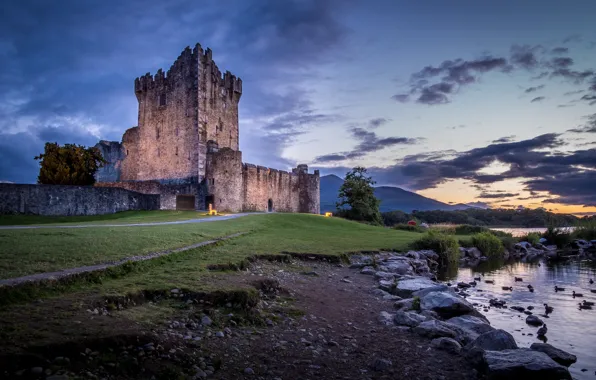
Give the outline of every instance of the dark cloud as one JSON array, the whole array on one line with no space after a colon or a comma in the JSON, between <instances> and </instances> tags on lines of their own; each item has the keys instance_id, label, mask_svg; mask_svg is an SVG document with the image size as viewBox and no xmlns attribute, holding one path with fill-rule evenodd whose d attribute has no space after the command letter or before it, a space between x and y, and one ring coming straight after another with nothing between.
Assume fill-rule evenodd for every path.
<instances>
[{"instance_id":1,"label":"dark cloud","mask_svg":"<svg viewBox=\"0 0 596 380\"><path fill-rule=\"evenodd\" d=\"M498 192L500 193L481 193L477 198L491 199L508 198L515 197L519 195L519 193L504 193Z\"/></svg>"},{"instance_id":2,"label":"dark cloud","mask_svg":"<svg viewBox=\"0 0 596 380\"><path fill-rule=\"evenodd\" d=\"M576 128L570 129L569 128L568 132L577 133L596 133L596 113L585 117L585 118L588 121L583 125Z\"/></svg>"},{"instance_id":3,"label":"dark cloud","mask_svg":"<svg viewBox=\"0 0 596 380\"><path fill-rule=\"evenodd\" d=\"M558 47L551 49L551 53L554 54L566 54L569 52L569 48L565 47Z\"/></svg>"},{"instance_id":4,"label":"dark cloud","mask_svg":"<svg viewBox=\"0 0 596 380\"><path fill-rule=\"evenodd\" d=\"M566 96L570 96L583 93L586 91L584 90L575 90L577 91L572 91L566 92L562 95Z\"/></svg>"},{"instance_id":5,"label":"dark cloud","mask_svg":"<svg viewBox=\"0 0 596 380\"><path fill-rule=\"evenodd\" d=\"M540 102L546 99L544 96L539 96L541 97L536 97L531 100L531 103L538 102Z\"/></svg>"},{"instance_id":6,"label":"dark cloud","mask_svg":"<svg viewBox=\"0 0 596 380\"><path fill-rule=\"evenodd\" d=\"M514 135L510 135L512 136L506 136L492 141L493 144L503 143L507 143L512 141L514 140L516 136Z\"/></svg>"},{"instance_id":7,"label":"dark cloud","mask_svg":"<svg viewBox=\"0 0 596 380\"><path fill-rule=\"evenodd\" d=\"M569 57L555 57L557 58L553 58L550 62L551 67L556 70L561 69L566 69L572 66L574 63L573 59Z\"/></svg>"},{"instance_id":8,"label":"dark cloud","mask_svg":"<svg viewBox=\"0 0 596 380\"><path fill-rule=\"evenodd\" d=\"M540 178L527 181L526 186L535 190L543 191L547 191L551 194L559 196L542 202L559 203L574 205L596 206L596 192L593 191L594 184L596 183L596 171L571 171L555 176L547 176Z\"/></svg>"},{"instance_id":9,"label":"dark cloud","mask_svg":"<svg viewBox=\"0 0 596 380\"><path fill-rule=\"evenodd\" d=\"M581 36L582 35L576 34L572 35L571 35L565 38L564 38L562 42L565 44L569 43L580 42L583 40Z\"/></svg>"},{"instance_id":10,"label":"dark cloud","mask_svg":"<svg viewBox=\"0 0 596 380\"><path fill-rule=\"evenodd\" d=\"M390 97L394 100L401 103L405 103L409 101L410 99L410 95L406 94L397 94Z\"/></svg>"},{"instance_id":11,"label":"dark cloud","mask_svg":"<svg viewBox=\"0 0 596 380\"><path fill-rule=\"evenodd\" d=\"M368 124L371 128L376 128L389 122L391 120L389 120L385 118L376 118L371 120L370 120Z\"/></svg>"},{"instance_id":12,"label":"dark cloud","mask_svg":"<svg viewBox=\"0 0 596 380\"><path fill-rule=\"evenodd\" d=\"M459 125L447 127L445 128L454 130L459 129L466 128L466 125L463 125L461 124Z\"/></svg>"},{"instance_id":13,"label":"dark cloud","mask_svg":"<svg viewBox=\"0 0 596 380\"><path fill-rule=\"evenodd\" d=\"M539 45L534 46L526 45L513 45L510 50L510 57L511 63L517 66L521 67L525 69L533 69L539 66L539 60L538 55L544 51L543 47Z\"/></svg>"},{"instance_id":14,"label":"dark cloud","mask_svg":"<svg viewBox=\"0 0 596 380\"><path fill-rule=\"evenodd\" d=\"M313 163L326 163L335 162L363 157L367 154L381 150L385 148L400 145L411 145L416 144L423 139L417 138L395 137L379 138L376 133L359 127L354 127L350 129L351 136L359 142L353 150L348 152L335 153L316 157Z\"/></svg>"},{"instance_id":15,"label":"dark cloud","mask_svg":"<svg viewBox=\"0 0 596 380\"><path fill-rule=\"evenodd\" d=\"M544 85L538 85L540 86L531 87L527 88L524 92L526 93L530 93L538 91L544 88L546 86Z\"/></svg>"}]
</instances>

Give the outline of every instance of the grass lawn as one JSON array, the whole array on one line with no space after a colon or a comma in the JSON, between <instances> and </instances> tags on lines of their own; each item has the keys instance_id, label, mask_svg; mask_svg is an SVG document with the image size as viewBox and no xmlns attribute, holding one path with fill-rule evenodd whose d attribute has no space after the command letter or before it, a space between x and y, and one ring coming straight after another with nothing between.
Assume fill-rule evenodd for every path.
<instances>
[{"instance_id":1,"label":"grass lawn","mask_svg":"<svg viewBox=\"0 0 596 380\"><path fill-rule=\"evenodd\" d=\"M242 217L237 219L205 223L161 226L70 229L0 230L0 279L104 262L144 253L179 247L241 231L250 233L212 247L207 247L176 254L158 261L159 265L148 265L147 271L130 274L120 279L107 281L105 285L111 282L118 288L125 285L134 288L177 286L192 286L201 272L205 272L207 265L216 264L237 263L254 254L277 254L283 251L328 254L340 254L351 251L379 249L388 248L402 250L420 234L366 225L337 218L326 218L318 215L298 214L262 214Z\"/></svg>"},{"instance_id":2,"label":"grass lawn","mask_svg":"<svg viewBox=\"0 0 596 380\"><path fill-rule=\"evenodd\" d=\"M87 216L49 216L27 215L0 215L0 225L34 225L57 224L125 224L138 223L161 222L177 221L202 218L207 217L204 211L191 211L158 210L154 211L128 211L111 214Z\"/></svg>"}]
</instances>

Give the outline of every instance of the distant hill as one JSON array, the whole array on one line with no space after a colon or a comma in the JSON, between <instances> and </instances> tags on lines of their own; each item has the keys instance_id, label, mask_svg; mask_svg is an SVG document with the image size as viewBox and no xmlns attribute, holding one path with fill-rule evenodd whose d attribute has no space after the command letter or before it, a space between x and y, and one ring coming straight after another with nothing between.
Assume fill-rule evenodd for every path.
<instances>
[{"instance_id":1,"label":"distant hill","mask_svg":"<svg viewBox=\"0 0 596 380\"><path fill-rule=\"evenodd\" d=\"M423 211L432 210L457 210L471 208L472 206L461 204L450 205L397 187L387 186L380 186L375 188L375 196L381 200L380 212L399 210L409 213L415 210ZM328 175L320 177L320 192L321 212L332 211L336 209L335 204L337 201L337 196L339 189L343 183L343 179L335 175Z\"/></svg>"}]
</instances>

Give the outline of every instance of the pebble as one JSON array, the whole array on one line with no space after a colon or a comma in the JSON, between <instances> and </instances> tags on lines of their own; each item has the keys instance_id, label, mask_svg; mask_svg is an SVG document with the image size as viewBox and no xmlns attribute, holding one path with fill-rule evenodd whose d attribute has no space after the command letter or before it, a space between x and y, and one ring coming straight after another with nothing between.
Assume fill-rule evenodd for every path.
<instances>
[{"instance_id":1,"label":"pebble","mask_svg":"<svg viewBox=\"0 0 596 380\"><path fill-rule=\"evenodd\" d=\"M69 377L67 375L63 374L61 375L55 375L46 377L46 380L69 380Z\"/></svg>"},{"instance_id":2,"label":"pebble","mask_svg":"<svg viewBox=\"0 0 596 380\"><path fill-rule=\"evenodd\" d=\"M341 280L342 282L347 283L351 283L353 282L349 280L344 278L344 279Z\"/></svg>"},{"instance_id":3,"label":"pebble","mask_svg":"<svg viewBox=\"0 0 596 380\"><path fill-rule=\"evenodd\" d=\"M252 368L248 367L244 369L244 373L248 375L252 375L254 374L254 370Z\"/></svg>"},{"instance_id":4,"label":"pebble","mask_svg":"<svg viewBox=\"0 0 596 380\"><path fill-rule=\"evenodd\" d=\"M223 332L219 331L217 332L216 332L215 336L218 337L224 337L225 335Z\"/></svg>"},{"instance_id":5,"label":"pebble","mask_svg":"<svg viewBox=\"0 0 596 380\"><path fill-rule=\"evenodd\" d=\"M173 290L172 288L170 292L174 294L175 294L179 293L179 289L175 288Z\"/></svg>"},{"instance_id":6,"label":"pebble","mask_svg":"<svg viewBox=\"0 0 596 380\"><path fill-rule=\"evenodd\" d=\"M383 371L389 369L392 365L392 364L391 360L381 358L378 358L374 359L370 366L374 371Z\"/></svg>"},{"instance_id":7,"label":"pebble","mask_svg":"<svg viewBox=\"0 0 596 380\"><path fill-rule=\"evenodd\" d=\"M212 324L212 320L207 316L203 316L205 317L202 317L201 322L203 325L208 326Z\"/></svg>"},{"instance_id":8,"label":"pebble","mask_svg":"<svg viewBox=\"0 0 596 380\"><path fill-rule=\"evenodd\" d=\"M202 369L198 368L197 367L195 374L195 376L203 378L207 377L207 375Z\"/></svg>"},{"instance_id":9,"label":"pebble","mask_svg":"<svg viewBox=\"0 0 596 380\"><path fill-rule=\"evenodd\" d=\"M34 367L30 369L30 372L35 375L41 375L43 372L43 368L41 367Z\"/></svg>"}]
</instances>

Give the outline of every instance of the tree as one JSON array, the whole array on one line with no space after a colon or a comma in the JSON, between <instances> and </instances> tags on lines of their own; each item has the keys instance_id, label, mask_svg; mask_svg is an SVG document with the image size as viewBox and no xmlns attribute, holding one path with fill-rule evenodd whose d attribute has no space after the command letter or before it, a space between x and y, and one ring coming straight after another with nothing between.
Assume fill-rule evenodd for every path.
<instances>
[{"instance_id":1,"label":"tree","mask_svg":"<svg viewBox=\"0 0 596 380\"><path fill-rule=\"evenodd\" d=\"M71 185L93 185L95 182L95 172L106 163L99 150L95 147L87 148L83 146L74 144L66 144L62 147L56 143L46 143L44 152L33 158L40 161L40 170L38 178L38 184Z\"/></svg>"},{"instance_id":2,"label":"tree","mask_svg":"<svg viewBox=\"0 0 596 380\"><path fill-rule=\"evenodd\" d=\"M367 176L367 170L363 167L355 167L353 170L347 173L344 182L339 190L339 202L335 203L338 210L337 214L351 220L365 221L379 225L383 224L379 208L380 201L374 195L374 190L373 186L375 183L371 177Z\"/></svg>"}]
</instances>

